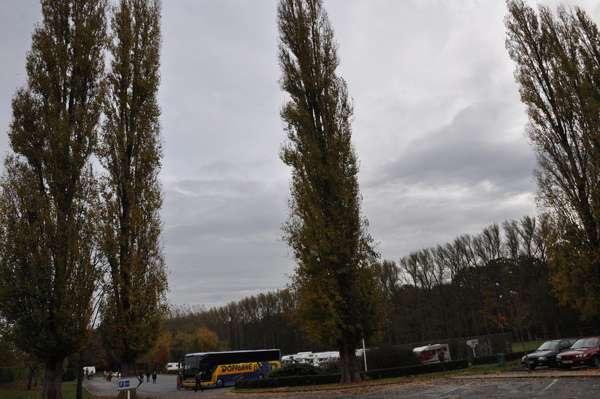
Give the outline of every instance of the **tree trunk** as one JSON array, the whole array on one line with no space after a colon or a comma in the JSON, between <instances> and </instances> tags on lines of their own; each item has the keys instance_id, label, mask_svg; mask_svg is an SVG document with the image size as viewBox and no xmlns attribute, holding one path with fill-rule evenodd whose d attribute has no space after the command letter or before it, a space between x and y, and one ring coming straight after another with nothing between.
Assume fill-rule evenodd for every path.
<instances>
[{"instance_id":1,"label":"tree trunk","mask_svg":"<svg viewBox=\"0 0 600 399\"><path fill-rule=\"evenodd\" d=\"M121 365L121 378L130 378L137 377L137 373L136 371L135 364L126 362L122 362ZM118 393L117 399L124 399L128 398L127 391L123 390ZM137 399L138 397L136 389L130 390L129 399Z\"/></svg>"},{"instance_id":2,"label":"tree trunk","mask_svg":"<svg viewBox=\"0 0 600 399\"><path fill-rule=\"evenodd\" d=\"M64 358L54 358L46 362L45 380L42 395L42 399L62 399L62 380L63 364Z\"/></svg>"},{"instance_id":3,"label":"tree trunk","mask_svg":"<svg viewBox=\"0 0 600 399\"><path fill-rule=\"evenodd\" d=\"M28 391L31 390L31 386L33 377L36 370L36 368L31 368L30 366L29 371L29 372L27 388ZM37 384L37 378L36 380L36 386Z\"/></svg>"},{"instance_id":4,"label":"tree trunk","mask_svg":"<svg viewBox=\"0 0 600 399\"><path fill-rule=\"evenodd\" d=\"M83 351L79 351L78 358L76 363L77 365L77 376L76 395L76 399L83 399L83 384L84 372L83 368L84 362Z\"/></svg>"},{"instance_id":5,"label":"tree trunk","mask_svg":"<svg viewBox=\"0 0 600 399\"><path fill-rule=\"evenodd\" d=\"M341 373L341 377L340 384L351 383L357 383L362 382L360 371L356 358L355 348L351 348L348 344L347 340L344 337L340 350L340 359L342 368Z\"/></svg>"}]
</instances>

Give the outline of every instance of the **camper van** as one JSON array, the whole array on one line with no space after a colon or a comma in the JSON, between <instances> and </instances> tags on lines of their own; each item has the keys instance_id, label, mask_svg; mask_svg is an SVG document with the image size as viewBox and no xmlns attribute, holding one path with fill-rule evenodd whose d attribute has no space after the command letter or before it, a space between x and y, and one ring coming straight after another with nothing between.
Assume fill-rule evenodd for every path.
<instances>
[{"instance_id":1,"label":"camper van","mask_svg":"<svg viewBox=\"0 0 600 399\"><path fill-rule=\"evenodd\" d=\"M180 366L179 362L169 362L168 364L167 362L166 369L168 371L176 371L180 369Z\"/></svg>"},{"instance_id":2,"label":"camper van","mask_svg":"<svg viewBox=\"0 0 600 399\"><path fill-rule=\"evenodd\" d=\"M450 353L449 349L448 344L432 344L420 347L413 348L413 351L417 356L419 360L423 363L436 363L442 361L450 361L451 359Z\"/></svg>"},{"instance_id":3,"label":"camper van","mask_svg":"<svg viewBox=\"0 0 600 399\"><path fill-rule=\"evenodd\" d=\"M328 363L338 361L340 360L339 352L335 351L328 351L326 352L319 352L315 353L311 352L300 352L296 354L282 356L281 363L304 363L311 364L315 366L324 366Z\"/></svg>"}]
</instances>

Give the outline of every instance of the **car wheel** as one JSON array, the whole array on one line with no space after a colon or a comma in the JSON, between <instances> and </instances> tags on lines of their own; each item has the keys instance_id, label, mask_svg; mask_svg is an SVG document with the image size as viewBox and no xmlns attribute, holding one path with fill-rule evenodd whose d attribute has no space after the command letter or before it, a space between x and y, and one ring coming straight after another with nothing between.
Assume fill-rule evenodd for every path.
<instances>
[{"instance_id":1,"label":"car wheel","mask_svg":"<svg viewBox=\"0 0 600 399\"><path fill-rule=\"evenodd\" d=\"M528 369L532 371L535 370L536 366L532 364L529 364L528 367Z\"/></svg>"},{"instance_id":2,"label":"car wheel","mask_svg":"<svg viewBox=\"0 0 600 399\"><path fill-rule=\"evenodd\" d=\"M216 383L216 387L219 388L225 387L224 386L224 381L222 379L218 379Z\"/></svg>"},{"instance_id":3,"label":"car wheel","mask_svg":"<svg viewBox=\"0 0 600 399\"><path fill-rule=\"evenodd\" d=\"M548 363L548 367L551 368L558 368L558 365L555 359L550 359Z\"/></svg>"},{"instance_id":4,"label":"car wheel","mask_svg":"<svg viewBox=\"0 0 600 399\"><path fill-rule=\"evenodd\" d=\"M592 357L592 366L596 368L600 368L600 357L596 355Z\"/></svg>"}]
</instances>

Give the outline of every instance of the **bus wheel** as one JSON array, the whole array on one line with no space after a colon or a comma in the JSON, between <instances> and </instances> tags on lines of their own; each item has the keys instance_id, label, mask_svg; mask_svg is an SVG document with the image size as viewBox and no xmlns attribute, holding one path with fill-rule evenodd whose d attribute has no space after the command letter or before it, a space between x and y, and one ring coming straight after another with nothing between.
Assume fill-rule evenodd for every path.
<instances>
[{"instance_id":1,"label":"bus wheel","mask_svg":"<svg viewBox=\"0 0 600 399\"><path fill-rule=\"evenodd\" d=\"M225 387L224 386L224 381L222 379L218 379L216 383L216 387L219 388Z\"/></svg>"},{"instance_id":2,"label":"bus wheel","mask_svg":"<svg viewBox=\"0 0 600 399\"><path fill-rule=\"evenodd\" d=\"M263 379L264 378L263 374L259 374L257 378L259 379Z\"/></svg>"}]
</instances>

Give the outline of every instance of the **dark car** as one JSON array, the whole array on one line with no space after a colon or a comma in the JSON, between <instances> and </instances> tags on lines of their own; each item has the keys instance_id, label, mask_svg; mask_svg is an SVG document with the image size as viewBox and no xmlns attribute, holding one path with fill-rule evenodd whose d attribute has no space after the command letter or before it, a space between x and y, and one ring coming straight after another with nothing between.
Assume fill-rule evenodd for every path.
<instances>
[{"instance_id":1,"label":"dark car","mask_svg":"<svg viewBox=\"0 0 600 399\"><path fill-rule=\"evenodd\" d=\"M561 339L559 340L553 340L544 342L537 350L522 357L521 362L523 366L527 367L531 370L533 370L537 367L544 366L553 367L557 367L556 358L558 354L569 349L577 340L571 339Z\"/></svg>"},{"instance_id":2,"label":"dark car","mask_svg":"<svg viewBox=\"0 0 600 399\"><path fill-rule=\"evenodd\" d=\"M585 366L600 367L600 337L591 337L578 340L571 348L570 350L560 353L556 358L557 363L559 367L569 368L577 366Z\"/></svg>"}]
</instances>

